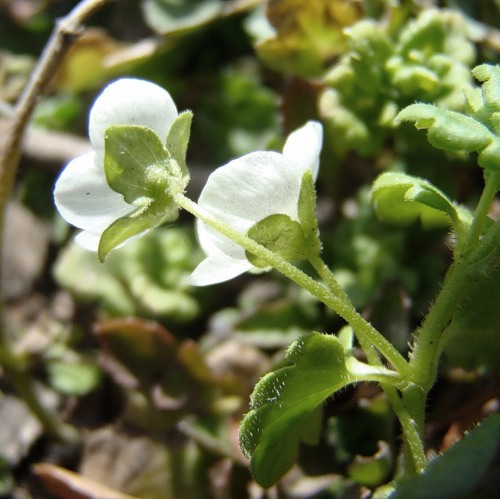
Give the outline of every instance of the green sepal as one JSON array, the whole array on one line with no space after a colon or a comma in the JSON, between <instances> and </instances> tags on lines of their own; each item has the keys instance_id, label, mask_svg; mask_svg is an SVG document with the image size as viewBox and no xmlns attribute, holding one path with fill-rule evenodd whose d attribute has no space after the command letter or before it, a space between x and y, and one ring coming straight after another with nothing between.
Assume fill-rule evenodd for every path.
<instances>
[{"instance_id":1,"label":"green sepal","mask_svg":"<svg viewBox=\"0 0 500 499\"><path fill-rule=\"evenodd\" d=\"M169 176L168 168L169 162L169 155L161 140L154 131L146 127L133 125L111 126L106 130L104 167L107 181L111 188L124 196L126 202L135 205L137 201L144 202L144 198L156 199L165 196L165 191L168 184Z\"/></svg>"},{"instance_id":2,"label":"green sepal","mask_svg":"<svg viewBox=\"0 0 500 499\"><path fill-rule=\"evenodd\" d=\"M307 259L313 254L317 254L317 238L312 238L310 234L305 234L300 223L291 219L288 215L282 214L273 214L254 224L247 232L248 237L259 243L288 261L302 260ZM257 267L266 268L270 264L247 251L246 256L251 263Z\"/></svg>"},{"instance_id":3,"label":"green sepal","mask_svg":"<svg viewBox=\"0 0 500 499\"><path fill-rule=\"evenodd\" d=\"M473 69L472 73L482 84L481 89L465 89L467 115L457 112L440 108L433 105L420 103L411 105L402 110L396 118L396 123L403 121L410 121L415 123L416 128L428 129L428 140L435 147L453 152L465 151L478 153L478 164L486 170L495 171L500 171L500 67L484 64Z\"/></svg>"},{"instance_id":4,"label":"green sepal","mask_svg":"<svg viewBox=\"0 0 500 499\"><path fill-rule=\"evenodd\" d=\"M186 155L189 142L193 113L190 111L185 111L180 113L170 127L166 141L166 146L168 151L171 156L177 163L181 169L183 177L186 177L186 186L189 180L189 172L186 163Z\"/></svg>"},{"instance_id":5,"label":"green sepal","mask_svg":"<svg viewBox=\"0 0 500 499\"><path fill-rule=\"evenodd\" d=\"M106 130L104 168L107 182L112 189L123 195L125 201L136 208L132 213L116 220L101 235L98 250L98 256L101 261L115 248L130 238L167 221L175 221L178 216L178 208L172 199L173 194L184 190L186 182L180 167L153 130L142 126L124 125L110 127Z\"/></svg>"},{"instance_id":6,"label":"green sepal","mask_svg":"<svg viewBox=\"0 0 500 499\"><path fill-rule=\"evenodd\" d=\"M316 212L316 194L312 172L308 171L303 175L298 204L298 215L299 221L292 220L287 214L273 214L256 223L248 231L246 235L288 261L309 259L311 256L319 254L321 247ZM257 267L268 268L269 264L247 251L246 256L251 263Z\"/></svg>"},{"instance_id":7,"label":"green sepal","mask_svg":"<svg viewBox=\"0 0 500 499\"><path fill-rule=\"evenodd\" d=\"M482 91L483 101L485 106L489 112L493 113L500 110L500 66L496 65L483 64L475 67L472 71L473 76L482 83Z\"/></svg>"},{"instance_id":8,"label":"green sepal","mask_svg":"<svg viewBox=\"0 0 500 499\"><path fill-rule=\"evenodd\" d=\"M344 347L340 340L334 336L313 332L298 339L288 348L284 362L284 366L264 376L257 384L251 397L251 410L244 418L240 428L240 445L245 455L251 458L251 468L257 482L264 487L268 487L275 483L296 461L300 443L308 433L308 427L312 413L332 394L351 383L366 380L397 384L400 380L396 373L380 367L371 367L356 360Z\"/></svg>"},{"instance_id":9,"label":"green sepal","mask_svg":"<svg viewBox=\"0 0 500 499\"><path fill-rule=\"evenodd\" d=\"M464 235L471 222L472 216L465 208L456 206L445 194L426 180L403 173L393 172L387 172L380 175L372 185L371 194L371 200L379 217L382 221L400 225L407 225L420 218L423 228L432 228L441 227L453 224L459 238Z\"/></svg>"},{"instance_id":10,"label":"green sepal","mask_svg":"<svg viewBox=\"0 0 500 499\"><path fill-rule=\"evenodd\" d=\"M319 254L321 250L321 243L319 237L319 232L316 214L316 191L313 176L311 171L306 171L303 175L299 197L298 206L298 217L305 241L305 247L308 248L308 255Z\"/></svg>"},{"instance_id":11,"label":"green sepal","mask_svg":"<svg viewBox=\"0 0 500 499\"><path fill-rule=\"evenodd\" d=\"M113 222L102 234L99 242L98 251L98 258L102 263L112 250L119 246L129 239L163 223L176 220L178 216L178 206L167 198L164 199L156 202L151 200L141 208L132 214L120 218Z\"/></svg>"}]
</instances>

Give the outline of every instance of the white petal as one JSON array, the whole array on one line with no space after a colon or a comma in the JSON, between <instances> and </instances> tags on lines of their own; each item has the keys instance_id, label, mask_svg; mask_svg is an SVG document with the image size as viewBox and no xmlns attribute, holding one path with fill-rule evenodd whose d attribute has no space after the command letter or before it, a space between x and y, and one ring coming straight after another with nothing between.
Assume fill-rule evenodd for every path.
<instances>
[{"instance_id":1,"label":"white petal","mask_svg":"<svg viewBox=\"0 0 500 499\"><path fill-rule=\"evenodd\" d=\"M103 161L104 155L105 130L112 125L139 125L146 126L154 130L162 140L166 140L168 130L178 114L175 104L168 92L156 84L138 79L124 78L116 81L107 86L94 103L89 116L89 136L97 156L97 161Z\"/></svg>"},{"instance_id":2,"label":"white petal","mask_svg":"<svg viewBox=\"0 0 500 499\"><path fill-rule=\"evenodd\" d=\"M86 231L82 231L75 236L75 240L79 245L85 249L96 252L98 248L100 238L100 234L93 234Z\"/></svg>"},{"instance_id":3,"label":"white petal","mask_svg":"<svg viewBox=\"0 0 500 499\"><path fill-rule=\"evenodd\" d=\"M77 234L75 238L76 242L85 249L92 251L97 251L102 233L102 230L96 233L89 231L83 231ZM152 229L147 229L141 233L131 237L121 244L113 249L118 249L132 241L141 237Z\"/></svg>"},{"instance_id":4,"label":"white petal","mask_svg":"<svg viewBox=\"0 0 500 499\"><path fill-rule=\"evenodd\" d=\"M279 213L287 214L293 218L297 219L297 202L300 189L300 178L296 175L292 164L280 154L275 152L253 152L233 161L215 170L209 177L199 199L199 204L238 229L247 229L256 222L272 214Z\"/></svg>"},{"instance_id":5,"label":"white petal","mask_svg":"<svg viewBox=\"0 0 500 499\"><path fill-rule=\"evenodd\" d=\"M199 199L199 204L208 211L234 229L244 233L257 222L270 215L279 213L288 215L293 219L297 219L298 198L300 190L300 178L296 176L294 165L277 152L256 152L244 156L217 169L209 177ZM245 259L245 251L220 233L200 222L196 225L199 243L207 255L213 255L221 251L232 258Z\"/></svg>"},{"instance_id":6,"label":"white petal","mask_svg":"<svg viewBox=\"0 0 500 499\"><path fill-rule=\"evenodd\" d=\"M248 260L241 260L235 259L221 253L217 255L208 257L200 263L190 276L189 281L192 286L204 286L219 283L233 278L249 270L252 266Z\"/></svg>"},{"instance_id":7,"label":"white petal","mask_svg":"<svg viewBox=\"0 0 500 499\"><path fill-rule=\"evenodd\" d=\"M283 150L283 155L287 158L293 161L298 168L300 177L308 170L312 171L314 180L316 180L319 167L319 157L322 145L323 133L322 125L318 122L314 121L309 121L302 127L296 130L289 135Z\"/></svg>"},{"instance_id":8,"label":"white petal","mask_svg":"<svg viewBox=\"0 0 500 499\"><path fill-rule=\"evenodd\" d=\"M246 259L246 254L244 249L219 232L213 229L198 219L196 223L197 236L199 244L207 256L213 256L222 253L232 258L242 260ZM247 229L241 229L240 227L239 232L246 233ZM232 229L236 227L231 224Z\"/></svg>"},{"instance_id":9,"label":"white petal","mask_svg":"<svg viewBox=\"0 0 500 499\"><path fill-rule=\"evenodd\" d=\"M71 224L77 227L91 232L95 235L99 234L115 220L133 211L135 207L125 202L122 195L112 190L106 182L103 168L96 165L94 153L90 152L74 159L65 167L56 182L54 193L54 200L57 208L62 217Z\"/></svg>"}]
</instances>

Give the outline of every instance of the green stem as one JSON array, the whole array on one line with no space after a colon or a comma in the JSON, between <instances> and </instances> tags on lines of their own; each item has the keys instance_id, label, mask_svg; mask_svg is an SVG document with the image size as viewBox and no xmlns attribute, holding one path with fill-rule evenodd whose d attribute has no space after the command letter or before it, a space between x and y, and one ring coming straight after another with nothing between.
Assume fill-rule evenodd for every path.
<instances>
[{"instance_id":1,"label":"green stem","mask_svg":"<svg viewBox=\"0 0 500 499\"><path fill-rule=\"evenodd\" d=\"M415 339L412 357L410 364L413 375L413 381L428 391L434 383L437 375L437 367L444 344L445 333L460 303L465 296L471 284L477 277L478 269L473 263L475 255L481 254L483 244L480 240L480 236L483 230L491 203L497 191L500 180L500 173L495 172L488 175L484 189L475 212L474 220L466 237L463 253L450 267L444 280L442 289L419 330ZM487 236L486 241L490 242Z\"/></svg>"},{"instance_id":2,"label":"green stem","mask_svg":"<svg viewBox=\"0 0 500 499\"><path fill-rule=\"evenodd\" d=\"M319 256L314 256L309 259L311 264L321 278L327 285L337 300L341 305L341 310L342 314L338 312L352 327L365 352L370 363L374 364L378 364L378 357L373 347L377 348L392 363L391 359L401 358L404 362L394 366L405 379L409 373L408 364L394 346L383 336L367 321L358 313L347 294L337 281L329 268Z\"/></svg>"},{"instance_id":3,"label":"green stem","mask_svg":"<svg viewBox=\"0 0 500 499\"><path fill-rule=\"evenodd\" d=\"M466 258L474 251L483 231L491 204L498 190L500 183L500 172L485 172L485 186L482 193L474 214L474 218L465 241L463 253L464 258Z\"/></svg>"},{"instance_id":4,"label":"green stem","mask_svg":"<svg viewBox=\"0 0 500 499\"><path fill-rule=\"evenodd\" d=\"M407 373L408 363L400 353L375 329L364 320L356 311L347 297L347 301L332 294L327 288L281 257L243 234L231 228L222 221L209 213L197 204L182 194L176 194L173 199L177 204L205 223L230 239L254 255L260 258L301 287L307 290L319 300L346 320L356 332L366 335L368 341L376 347L403 377Z\"/></svg>"},{"instance_id":5,"label":"green stem","mask_svg":"<svg viewBox=\"0 0 500 499\"><path fill-rule=\"evenodd\" d=\"M414 474L422 472L426 465L425 451L423 445L423 435L419 432L419 428L411 417L398 391L392 386L381 382L381 386L385 393L400 423L404 440L406 457L404 461L404 468L403 475L405 478ZM340 297L345 296L348 301L346 294L329 268L320 257L316 257L309 260L312 265L334 294ZM369 332L365 330L365 334L358 334L357 337L362 349L365 353L368 361L371 365L381 365L380 359L372 344L369 340L370 336ZM374 328L367 321L360 328ZM421 393L419 386L414 388ZM406 369L406 377L407 377L409 369ZM407 389L413 389L413 387Z\"/></svg>"},{"instance_id":6,"label":"green stem","mask_svg":"<svg viewBox=\"0 0 500 499\"><path fill-rule=\"evenodd\" d=\"M85 0L80 3L64 18L59 21L51 36L29 81L15 108L10 126L6 136L0 159L0 261L2 256L5 215L7 203L10 198L21 154L21 144L25 129L36 105L40 96L51 81L64 56L77 36L81 33L81 24L96 10L109 0ZM13 385L30 409L38 418L44 426L47 432L58 437L63 440L72 440L75 436L75 432L58 420L55 415L46 409L41 401L29 373L24 367L24 363L14 352L6 333L5 319L3 303L3 277L0 275L0 361Z\"/></svg>"},{"instance_id":7,"label":"green stem","mask_svg":"<svg viewBox=\"0 0 500 499\"><path fill-rule=\"evenodd\" d=\"M486 184L475 212L474 220L466 236L463 250L449 268L444 280L442 288L423 323L416 334L410 364L411 380L414 388L403 392L403 403L419 434L423 435L425 420L425 408L428 393L434 384L437 376L439 360L443 350L447 336L447 330L456 312L471 286L484 270L484 264L479 257L493 259L488 253L494 243L488 235L481 242L480 237L484 229L489 208L498 188L500 177L500 173L491 173L486 180Z\"/></svg>"}]
</instances>

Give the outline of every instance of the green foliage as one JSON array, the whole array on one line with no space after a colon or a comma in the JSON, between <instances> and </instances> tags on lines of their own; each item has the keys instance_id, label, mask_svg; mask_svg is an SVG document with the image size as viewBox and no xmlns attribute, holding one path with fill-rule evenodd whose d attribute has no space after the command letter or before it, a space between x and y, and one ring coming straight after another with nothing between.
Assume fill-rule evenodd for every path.
<instances>
[{"instance_id":1,"label":"green foliage","mask_svg":"<svg viewBox=\"0 0 500 499\"><path fill-rule=\"evenodd\" d=\"M469 228L472 220L472 213L464 207L460 207L451 202L446 195L426 180L401 173L388 172L379 176L372 185L371 198L378 216L383 221L404 225L409 224L419 218L424 228L432 228L452 225L457 233L458 244L462 243Z\"/></svg>"},{"instance_id":2,"label":"green foliage","mask_svg":"<svg viewBox=\"0 0 500 499\"><path fill-rule=\"evenodd\" d=\"M82 396L95 389L101 380L102 376L101 371L94 362L80 360L76 362L70 362L55 359L48 362L47 367L49 381L53 388L59 392L68 395Z\"/></svg>"},{"instance_id":3,"label":"green foliage","mask_svg":"<svg viewBox=\"0 0 500 499\"><path fill-rule=\"evenodd\" d=\"M445 357L449 365L461 367L468 370L479 369L496 369L500 362L500 343L498 339L498 324L500 324L500 311L498 305L498 298L500 291L500 268L492 269L475 282L471 283L464 305L458 310L447 332L447 339L444 349Z\"/></svg>"},{"instance_id":4,"label":"green foliage","mask_svg":"<svg viewBox=\"0 0 500 499\"><path fill-rule=\"evenodd\" d=\"M407 107L398 114L397 121L413 121L418 129L428 129L427 136L429 141L434 147L448 151L456 152L465 151L478 153L478 164L489 171L500 171L500 67L484 64L473 69L473 73L483 84L481 89L470 89L467 93L467 114L439 108L430 104L414 104Z\"/></svg>"},{"instance_id":5,"label":"green foliage","mask_svg":"<svg viewBox=\"0 0 500 499\"><path fill-rule=\"evenodd\" d=\"M312 333L302 337L292 344L287 351L283 367L264 376L256 386L251 399L251 411L245 416L240 429L240 445L245 454L251 458L252 471L257 481L264 487L268 487L276 482L295 462L301 442L310 422L309 418L321 403L334 393L349 384L362 380L383 379L387 382L396 382L398 377L383 368L372 368L354 359L350 353L352 334L347 331L339 338L319 333Z\"/></svg>"},{"instance_id":6,"label":"green foliage","mask_svg":"<svg viewBox=\"0 0 500 499\"><path fill-rule=\"evenodd\" d=\"M273 282L264 282L260 281L244 288L239 296L235 307L225 308L215 313L212 317L212 325L215 331L231 331L232 336L239 341L266 349L283 348L289 345L300 336L305 334L314 329L321 320L320 308L315 300L306 292L293 286L278 285Z\"/></svg>"},{"instance_id":7,"label":"green foliage","mask_svg":"<svg viewBox=\"0 0 500 499\"><path fill-rule=\"evenodd\" d=\"M33 124L39 127L55 130L67 130L73 128L76 119L82 110L82 105L76 96L69 94L63 94L55 96L48 97L40 101L36 108L33 118Z\"/></svg>"},{"instance_id":8,"label":"green foliage","mask_svg":"<svg viewBox=\"0 0 500 499\"><path fill-rule=\"evenodd\" d=\"M158 34L176 34L198 29L203 26L216 19L221 15L224 4L223 0L187 0L182 1L172 0L146 0L143 5L143 9L146 21Z\"/></svg>"},{"instance_id":9,"label":"green foliage","mask_svg":"<svg viewBox=\"0 0 500 499\"><path fill-rule=\"evenodd\" d=\"M423 11L418 18L407 23L393 33L386 24L372 20L363 20L351 27L347 32L349 48L324 78L328 86L320 99L320 111L331 131L334 148L340 156L352 149L363 155L372 155L378 152L394 127L393 120L399 110L414 101L430 102L453 109L463 109L463 90L471 85L470 67L476 57L465 19L458 12L428 9Z\"/></svg>"},{"instance_id":10,"label":"green foliage","mask_svg":"<svg viewBox=\"0 0 500 499\"><path fill-rule=\"evenodd\" d=\"M183 321L194 318L198 314L199 306L187 282L188 275L199 261L201 255L194 247L190 233L180 228L158 229L144 237L130 243L109 256L105 263L101 264L93 253L87 251L72 243L61 253L54 268L54 275L59 284L69 290L82 299L100 302L104 310L113 315L133 315L141 312L149 315L170 317L176 320Z\"/></svg>"},{"instance_id":11,"label":"green foliage","mask_svg":"<svg viewBox=\"0 0 500 499\"><path fill-rule=\"evenodd\" d=\"M399 313L405 314L403 302L406 294L414 296L414 308L425 307L436 291L436 275L441 275L447 262L441 255L427 249L440 241L444 231L438 230L423 232L416 226L412 225L402 228L379 222L372 206L368 190L362 189L356 198L348 200L354 214L346 218L340 220L334 230L322 232L323 251L324 259L331 267L338 281L347 292L357 307L370 306L379 299L385 301L386 293L393 294L399 289L400 297L394 296L391 300L391 306L383 312L385 330L397 329L393 321ZM398 325L398 335L411 325L407 323ZM396 342L404 347L408 339L401 338ZM393 219L398 215L394 214Z\"/></svg>"},{"instance_id":12,"label":"green foliage","mask_svg":"<svg viewBox=\"0 0 500 499\"><path fill-rule=\"evenodd\" d=\"M447 499L451 497L462 499L473 497L481 497L481 480L487 468L498 453L500 438L500 415L491 415L450 449L430 463L426 472L401 485L394 493L390 495L390 499ZM473 493L479 489L478 496Z\"/></svg>"}]
</instances>

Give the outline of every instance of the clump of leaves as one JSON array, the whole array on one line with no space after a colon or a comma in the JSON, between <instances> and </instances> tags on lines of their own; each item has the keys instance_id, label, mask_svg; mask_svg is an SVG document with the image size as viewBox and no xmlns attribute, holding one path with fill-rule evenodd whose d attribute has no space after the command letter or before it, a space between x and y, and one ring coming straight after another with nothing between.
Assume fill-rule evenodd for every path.
<instances>
[{"instance_id":1,"label":"clump of leaves","mask_svg":"<svg viewBox=\"0 0 500 499\"><path fill-rule=\"evenodd\" d=\"M455 110L463 109L463 89L471 86L470 69L475 60L475 49L470 37L468 25L460 12L430 9L422 12L419 17L402 26L396 33L392 33L389 26L381 22L365 19L346 30L349 48L338 63L334 65L325 78L326 88L320 99L320 112L329 125L337 154L342 155L351 149L363 155L372 155L379 151L383 143L394 128L394 119L400 109L416 101L429 102Z\"/></svg>"},{"instance_id":2,"label":"clump of leaves","mask_svg":"<svg viewBox=\"0 0 500 499\"><path fill-rule=\"evenodd\" d=\"M139 313L155 316L169 317L181 321L193 319L199 313L199 305L187 280L191 272L201 258L200 252L195 249L190 233L186 229L176 228L154 230L142 238L132 242L109 256L104 264L100 263L95 253L84 250L75 243L71 243L59 256L54 268L54 274L58 283L81 299L99 302L104 311L112 315L133 315Z\"/></svg>"}]
</instances>

